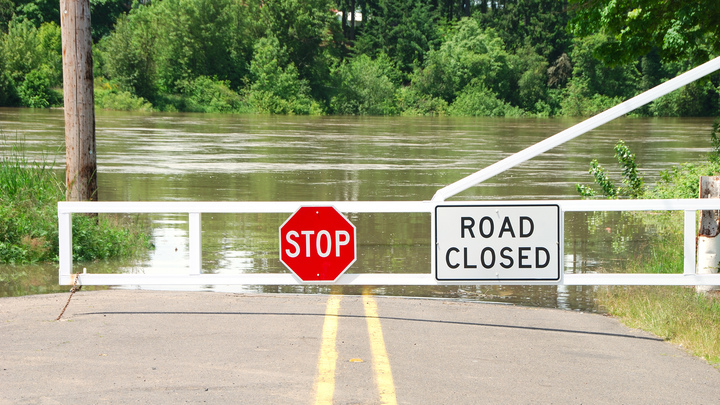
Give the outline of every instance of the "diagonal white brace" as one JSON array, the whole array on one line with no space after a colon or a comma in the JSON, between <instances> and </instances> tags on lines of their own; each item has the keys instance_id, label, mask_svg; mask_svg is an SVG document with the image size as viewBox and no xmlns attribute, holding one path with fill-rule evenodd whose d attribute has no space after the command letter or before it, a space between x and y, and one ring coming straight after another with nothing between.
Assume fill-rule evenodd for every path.
<instances>
[{"instance_id":1,"label":"diagonal white brace","mask_svg":"<svg viewBox=\"0 0 720 405\"><path fill-rule=\"evenodd\" d=\"M443 201L479 183L518 165L551 149L579 136L651 102L656 99L720 69L720 57L718 57L628 100L544 140L451 184L437 191L431 201Z\"/></svg>"}]
</instances>

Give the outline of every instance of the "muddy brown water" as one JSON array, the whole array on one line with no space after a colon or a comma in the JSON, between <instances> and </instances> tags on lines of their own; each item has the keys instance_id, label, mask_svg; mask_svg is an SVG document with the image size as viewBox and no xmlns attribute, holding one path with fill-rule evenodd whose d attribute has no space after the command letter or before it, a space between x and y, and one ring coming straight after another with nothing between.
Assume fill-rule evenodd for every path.
<instances>
[{"instance_id":1,"label":"muddy brown water","mask_svg":"<svg viewBox=\"0 0 720 405\"><path fill-rule=\"evenodd\" d=\"M575 119L517 119L425 117L302 117L241 115L96 112L99 198L106 201L335 201L339 200L402 201L430 200L436 190L579 122ZM658 180L660 171L684 162L702 162L710 148L711 118L620 118L455 196L454 200L523 200L578 199L575 184L593 182L588 172L589 162L595 158L608 169L617 183L620 178L612 146L623 139L635 154L642 174L649 185ZM278 259L278 229L288 214L224 214L203 216L203 271L208 273L287 272ZM358 259L348 272L355 273L388 272L411 273L430 271L430 216L426 214L346 214L358 229ZM624 220L615 215L595 216L591 213L565 213L565 272L620 271L625 261L647 247L648 239L645 228L619 237L612 233ZM596 311L593 287L557 286L409 286L374 288L377 294L455 298ZM76 264L76 271L86 267L89 272L136 272L162 275L187 268L187 216L167 214L143 217L151 222L156 248L140 260ZM16 138L24 140L28 156L37 159L44 153L61 169L64 165L64 122L61 110L0 109L0 129L8 147ZM68 290L57 285L57 265L0 267L0 297ZM330 286L198 286L199 290L314 293L330 291ZM359 288L341 287L345 294L359 293Z\"/></svg>"}]
</instances>

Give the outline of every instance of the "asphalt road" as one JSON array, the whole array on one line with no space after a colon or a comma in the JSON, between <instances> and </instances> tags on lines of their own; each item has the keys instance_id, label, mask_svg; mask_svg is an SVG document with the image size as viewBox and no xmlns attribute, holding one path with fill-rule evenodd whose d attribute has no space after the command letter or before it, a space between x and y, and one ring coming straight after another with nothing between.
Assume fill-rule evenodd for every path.
<instances>
[{"instance_id":1,"label":"asphalt road","mask_svg":"<svg viewBox=\"0 0 720 405\"><path fill-rule=\"evenodd\" d=\"M159 292L134 290L78 291L61 321L55 321L69 294L0 298L0 404L196 403L229 404L312 404L317 403L356 404L400 403L407 404L551 403L556 404L720 404L720 371L651 334L625 327L612 318L596 314L444 300L358 296L258 295L190 292Z\"/></svg>"}]
</instances>

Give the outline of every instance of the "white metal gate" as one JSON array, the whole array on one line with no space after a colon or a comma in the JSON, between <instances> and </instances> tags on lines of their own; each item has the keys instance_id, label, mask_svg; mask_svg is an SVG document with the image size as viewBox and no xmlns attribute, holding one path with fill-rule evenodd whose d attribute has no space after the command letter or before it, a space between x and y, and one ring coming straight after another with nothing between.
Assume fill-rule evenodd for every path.
<instances>
[{"instance_id":1,"label":"white metal gate","mask_svg":"<svg viewBox=\"0 0 720 405\"><path fill-rule=\"evenodd\" d=\"M221 275L223 274L202 274L202 256L201 223L202 214L225 213L293 213L301 206L315 205L319 206L328 205L328 202L59 202L58 207L60 229L60 254L59 283L67 285L72 284L72 240L71 215L75 213L183 213L189 216L189 270L188 274L166 275L132 274L81 274L79 282L84 285L169 285L173 284L196 285L236 285L240 284L257 285L293 285L304 284L290 273ZM480 284L551 284L580 285L720 285L720 274L696 274L695 242L698 210L720 210L720 200L701 199L695 200L575 200L553 201L502 201L507 204L533 205L539 203L560 205L561 212L622 211L684 211L684 274L566 274L557 282L512 282L472 281L452 282L438 281L432 271L428 262L428 272L412 274L342 274L336 282L323 284L352 285L457 285ZM339 211L359 213L426 213L431 216L439 202L376 202L346 201L332 203ZM440 202L444 205L468 205L467 201L454 203Z\"/></svg>"},{"instance_id":2,"label":"white metal gate","mask_svg":"<svg viewBox=\"0 0 720 405\"><path fill-rule=\"evenodd\" d=\"M353 201L319 202L58 202L59 230L59 284L67 285L73 284L72 233L71 216L76 213L181 213L189 215L189 273L173 275L121 274L79 274L78 284L87 285L292 285L304 284L291 273L223 275L219 274L202 274L202 214L221 213L292 213L302 206L333 206L342 212L367 213L426 213L431 215L433 227L436 206L497 204L497 202L448 202L444 200L460 192L654 100L704 76L720 69L720 57L700 66L532 146L439 190L431 201L385 201L375 202ZM439 281L428 265L428 272L413 274L343 274L334 282L313 282L313 284L362 285L457 285L480 284L553 284L576 285L720 285L720 274L696 274L696 219L698 210L720 210L720 200L574 200L552 201L501 201L507 205L522 205L557 204L560 208L560 257L562 257L564 213L578 211L684 211L684 274L563 274L558 281L466 281ZM437 253L434 245L431 249L433 262ZM434 234L436 229L428 229Z\"/></svg>"}]
</instances>

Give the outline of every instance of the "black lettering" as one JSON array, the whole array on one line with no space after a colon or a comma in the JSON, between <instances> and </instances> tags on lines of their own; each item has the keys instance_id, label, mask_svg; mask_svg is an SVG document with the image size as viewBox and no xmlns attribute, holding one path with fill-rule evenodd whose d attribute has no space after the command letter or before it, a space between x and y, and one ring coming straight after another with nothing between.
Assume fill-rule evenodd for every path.
<instances>
[{"instance_id":1,"label":"black lettering","mask_svg":"<svg viewBox=\"0 0 720 405\"><path fill-rule=\"evenodd\" d=\"M472 228L475 224L474 218L470 217L461 217L461 238L465 238L465 230L468 230L471 238L475 238L475 236Z\"/></svg>"},{"instance_id":2,"label":"black lettering","mask_svg":"<svg viewBox=\"0 0 720 405\"><path fill-rule=\"evenodd\" d=\"M468 250L466 246L464 249L464 268L477 268L477 265L469 264L468 263Z\"/></svg>"},{"instance_id":3,"label":"black lettering","mask_svg":"<svg viewBox=\"0 0 720 405\"><path fill-rule=\"evenodd\" d=\"M500 231L498 237L502 238L504 232L510 232L510 233L513 238L515 237L515 233L512 227L509 217L505 217Z\"/></svg>"},{"instance_id":4,"label":"black lettering","mask_svg":"<svg viewBox=\"0 0 720 405\"><path fill-rule=\"evenodd\" d=\"M455 247L452 247L447 251L446 256L446 263L449 268L454 269L459 267L459 263L453 265L450 261L450 253L454 251L454 252L459 253L459 249Z\"/></svg>"},{"instance_id":5,"label":"black lettering","mask_svg":"<svg viewBox=\"0 0 720 405\"><path fill-rule=\"evenodd\" d=\"M482 250L481 255L481 262L484 268L488 269L494 267L496 258L495 253L493 249L489 247L487 247ZM487 264L485 260L486 254L489 250L490 254L491 260L489 264Z\"/></svg>"},{"instance_id":6,"label":"black lettering","mask_svg":"<svg viewBox=\"0 0 720 405\"><path fill-rule=\"evenodd\" d=\"M534 224L531 218L525 216L521 216L520 219L520 237L527 237L531 236L534 231ZM526 220L529 225L529 229L526 233L525 231L524 224Z\"/></svg>"},{"instance_id":7,"label":"black lettering","mask_svg":"<svg viewBox=\"0 0 720 405\"><path fill-rule=\"evenodd\" d=\"M491 217L485 216L480 220L479 229L481 236L485 238L488 238L492 236L494 232L494 223ZM489 222L490 225L490 229L488 233L484 232L485 225L483 224L487 222Z\"/></svg>"},{"instance_id":8,"label":"black lettering","mask_svg":"<svg viewBox=\"0 0 720 405\"><path fill-rule=\"evenodd\" d=\"M508 255L506 255L506 252L512 253L512 248L508 247L504 247L500 252L500 256L504 259L506 259L510 261L508 263L504 262L499 263L503 268L507 269L511 268L514 264L514 261L512 257Z\"/></svg>"},{"instance_id":9,"label":"black lettering","mask_svg":"<svg viewBox=\"0 0 720 405\"><path fill-rule=\"evenodd\" d=\"M524 260L529 258L529 256L528 255L524 255L523 252L531 251L531 247L520 247L519 250L519 268L531 268L532 266L533 265L523 263Z\"/></svg>"},{"instance_id":10,"label":"black lettering","mask_svg":"<svg viewBox=\"0 0 720 405\"><path fill-rule=\"evenodd\" d=\"M550 255L548 250L542 247L537 247L535 257L536 255L536 268L546 268L549 263L550 259ZM540 251L543 251L545 254L545 262L542 264L540 264Z\"/></svg>"}]
</instances>

